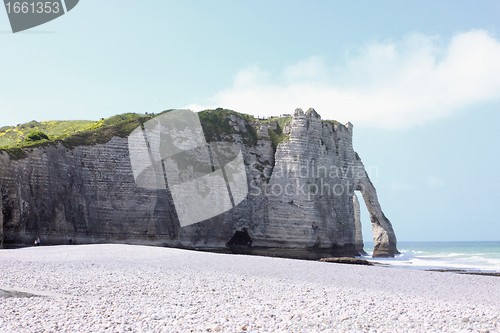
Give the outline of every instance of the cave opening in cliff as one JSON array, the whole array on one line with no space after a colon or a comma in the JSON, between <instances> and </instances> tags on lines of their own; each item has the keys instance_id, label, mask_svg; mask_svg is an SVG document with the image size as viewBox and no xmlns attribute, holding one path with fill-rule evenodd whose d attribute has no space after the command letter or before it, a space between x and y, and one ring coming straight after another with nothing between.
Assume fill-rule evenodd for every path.
<instances>
[{"instance_id":1,"label":"cave opening in cliff","mask_svg":"<svg viewBox=\"0 0 500 333\"><path fill-rule=\"evenodd\" d=\"M246 228L241 231L236 231L232 238L226 243L226 246L231 247L251 247L251 246L253 242Z\"/></svg>"}]
</instances>

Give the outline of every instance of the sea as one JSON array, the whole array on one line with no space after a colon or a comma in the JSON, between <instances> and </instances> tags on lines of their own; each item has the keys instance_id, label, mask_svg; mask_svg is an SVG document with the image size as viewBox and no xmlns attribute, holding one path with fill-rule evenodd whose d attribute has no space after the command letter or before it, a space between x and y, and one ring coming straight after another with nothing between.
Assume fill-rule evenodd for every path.
<instances>
[{"instance_id":1,"label":"sea","mask_svg":"<svg viewBox=\"0 0 500 333\"><path fill-rule=\"evenodd\" d=\"M500 273L500 241L450 241L448 242L398 242L397 247L401 254L395 256L395 258L372 258L371 255L373 251L373 242L365 242L365 250L369 255L362 257L368 260L379 263L386 266L423 270L441 270L474 273Z\"/></svg>"}]
</instances>

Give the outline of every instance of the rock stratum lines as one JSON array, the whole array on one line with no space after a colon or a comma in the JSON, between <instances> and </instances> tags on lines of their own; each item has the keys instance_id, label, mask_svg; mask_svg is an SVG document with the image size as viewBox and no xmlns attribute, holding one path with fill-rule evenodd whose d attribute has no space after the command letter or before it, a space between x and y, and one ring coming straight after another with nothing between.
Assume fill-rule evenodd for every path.
<instances>
[{"instance_id":1,"label":"rock stratum lines","mask_svg":"<svg viewBox=\"0 0 500 333\"><path fill-rule=\"evenodd\" d=\"M373 256L390 257L397 253L396 238L390 221L385 217L378 200L376 191L362 162L352 145L353 125L323 120L313 108L305 112L298 108L292 116L260 120L234 112L225 112L217 115L224 126L210 123L210 118L199 115L207 142L229 142L239 147L244 162L248 189L248 195L234 207L221 214L191 225L181 226L169 188L144 188L137 185L134 177L127 138L122 135L113 137L105 143L68 147L59 142L45 146L24 148L25 158L13 158L5 151L0 151L0 189L1 193L0 236L4 244L30 244L38 236L44 244L88 243L114 242L212 250L231 250L235 252L295 257L356 255L363 251L359 206L355 192L363 198L370 215L375 245Z\"/></svg>"}]
</instances>

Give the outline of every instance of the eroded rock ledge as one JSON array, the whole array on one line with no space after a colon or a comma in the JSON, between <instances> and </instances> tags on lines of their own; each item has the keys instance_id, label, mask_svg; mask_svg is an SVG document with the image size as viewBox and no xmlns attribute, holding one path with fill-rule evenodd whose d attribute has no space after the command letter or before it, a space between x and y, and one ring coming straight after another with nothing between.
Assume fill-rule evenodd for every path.
<instances>
[{"instance_id":1,"label":"eroded rock ledge","mask_svg":"<svg viewBox=\"0 0 500 333\"><path fill-rule=\"evenodd\" d=\"M89 243L116 242L212 250L232 249L236 252L256 252L246 249L255 248L258 252L289 251L295 253L319 253L337 256L354 256L363 252L359 207L355 191L362 196L370 215L375 245L374 256L389 257L397 253L396 239L391 223L382 212L375 189L359 157L352 147L353 125L323 120L313 108L305 112L298 108L292 116L262 121L234 112L225 112L221 116L227 128L209 123L210 118L199 116L206 135L212 141L230 141L239 144L245 161L249 193L246 199L230 211L199 223L181 228L175 213L175 208L167 190L150 190L138 187L134 180L126 138L115 136L107 143L66 148L62 144L26 149L27 158L14 160L4 151L0 151L0 239L6 244L31 244L36 237L40 237L43 244Z\"/></svg>"}]
</instances>

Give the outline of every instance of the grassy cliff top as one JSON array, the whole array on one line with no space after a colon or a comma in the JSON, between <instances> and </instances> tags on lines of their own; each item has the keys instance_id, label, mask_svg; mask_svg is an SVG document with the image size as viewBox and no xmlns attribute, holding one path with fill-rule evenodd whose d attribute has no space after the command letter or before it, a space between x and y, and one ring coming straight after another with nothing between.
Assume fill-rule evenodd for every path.
<instances>
[{"instance_id":1,"label":"grassy cliff top","mask_svg":"<svg viewBox=\"0 0 500 333\"><path fill-rule=\"evenodd\" d=\"M95 122L93 121L82 120L66 121L48 121L38 122L34 120L33 121L15 126L7 126L0 128L0 147L5 147L3 146L11 147L21 143L22 137L27 137L32 132L41 131L53 138L66 134L71 134L86 128Z\"/></svg>"},{"instance_id":2,"label":"grassy cliff top","mask_svg":"<svg viewBox=\"0 0 500 333\"><path fill-rule=\"evenodd\" d=\"M0 128L0 150L7 151L13 160L27 157L24 148L31 148L56 144L61 142L66 148L71 148L82 145L92 145L100 143L105 143L112 139L114 136L127 137L134 129L153 117L152 115L129 113L118 115L106 119L102 118L98 121L55 121L39 122L33 121L13 127L6 127ZM36 141L27 140L29 134L36 131L45 133L48 138Z\"/></svg>"},{"instance_id":3,"label":"grassy cliff top","mask_svg":"<svg viewBox=\"0 0 500 333\"><path fill-rule=\"evenodd\" d=\"M98 121L75 120L71 121L45 121L41 122L33 121L15 126L7 126L0 128L0 150L8 152L11 158L19 159L27 156L24 148L31 148L62 143L65 147L70 148L82 145L91 145L108 142L115 136L126 138L135 128L142 125L147 121L153 118L171 110L167 110L156 114L145 114L127 113L110 117L106 119L102 118ZM252 123L276 121L277 125L277 130L268 130L275 149L286 137L282 132L284 127L293 118L289 117L278 117L264 120L230 110L219 108L214 110L206 110L198 113L206 138L207 142L221 140L225 136L242 132L230 125L230 116L233 115L245 120L246 134L242 135L246 144L255 145L259 137ZM48 138L36 141L25 140L31 132L44 132Z\"/></svg>"}]
</instances>

